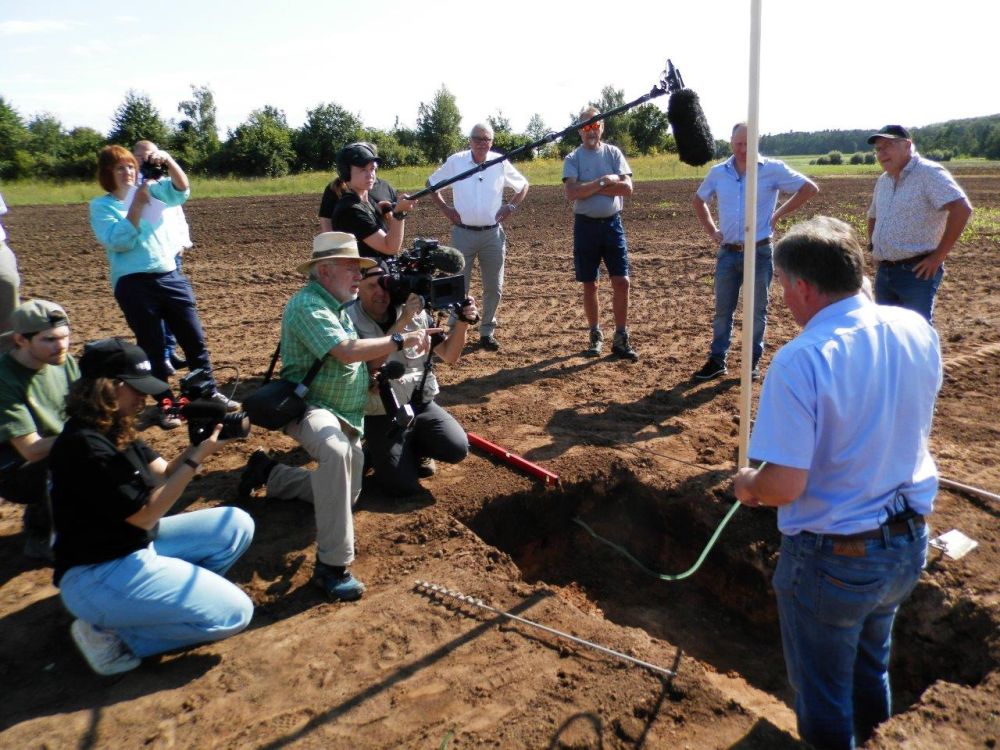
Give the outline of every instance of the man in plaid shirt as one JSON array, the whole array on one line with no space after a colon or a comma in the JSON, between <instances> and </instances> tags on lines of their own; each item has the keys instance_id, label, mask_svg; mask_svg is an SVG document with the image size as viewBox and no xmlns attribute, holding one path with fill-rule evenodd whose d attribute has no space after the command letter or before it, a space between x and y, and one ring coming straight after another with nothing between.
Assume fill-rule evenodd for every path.
<instances>
[{"instance_id":1,"label":"man in plaid shirt","mask_svg":"<svg viewBox=\"0 0 1000 750\"><path fill-rule=\"evenodd\" d=\"M313 579L333 600L350 601L360 598L366 588L347 569L355 557L352 509L360 494L363 470L362 438L369 377L366 361L380 359L407 346L425 351L437 328L360 340L344 306L357 296L362 270L375 266L375 260L360 257L355 237L344 232L327 232L315 236L311 258L296 269L310 278L307 284L288 301L283 314L281 336L282 378L300 383L317 358L324 362L308 389L306 414L286 427L284 432L295 439L318 464L314 471L277 464L261 450L252 455L241 482L241 490L266 484L268 496L300 498L314 504L317 529L317 560Z\"/></svg>"}]
</instances>

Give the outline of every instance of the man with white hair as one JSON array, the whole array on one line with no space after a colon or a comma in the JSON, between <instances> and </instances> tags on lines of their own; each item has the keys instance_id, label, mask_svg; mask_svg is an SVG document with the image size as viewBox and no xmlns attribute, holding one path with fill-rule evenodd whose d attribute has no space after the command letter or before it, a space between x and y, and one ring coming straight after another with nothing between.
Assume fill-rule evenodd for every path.
<instances>
[{"instance_id":1,"label":"man with white hair","mask_svg":"<svg viewBox=\"0 0 1000 750\"><path fill-rule=\"evenodd\" d=\"M875 300L880 304L898 305L916 311L932 324L935 296L944 274L944 261L963 231L972 213L972 207L965 193L946 169L934 162L922 158L915 149L909 132L902 125L888 125L869 137L867 142L875 147L876 157L884 170L876 182L873 199L868 212L868 247L878 267L875 282Z\"/></svg>"},{"instance_id":2,"label":"man with white hair","mask_svg":"<svg viewBox=\"0 0 1000 750\"><path fill-rule=\"evenodd\" d=\"M452 243L465 257L466 292L469 288L473 261L479 258L483 290L483 312L479 330L481 346L495 352L501 347L495 335L497 323L496 315L502 296L506 250L506 235L501 224L512 215L525 198L529 188L527 180L507 159L472 176L451 185L454 206L449 206L439 192L432 193L432 200L452 224ZM490 150L494 134L489 124L477 123L470 132L470 148L452 155L428 179L429 186L467 171L501 155ZM504 188L509 188L515 192L508 202L504 203Z\"/></svg>"}]
</instances>

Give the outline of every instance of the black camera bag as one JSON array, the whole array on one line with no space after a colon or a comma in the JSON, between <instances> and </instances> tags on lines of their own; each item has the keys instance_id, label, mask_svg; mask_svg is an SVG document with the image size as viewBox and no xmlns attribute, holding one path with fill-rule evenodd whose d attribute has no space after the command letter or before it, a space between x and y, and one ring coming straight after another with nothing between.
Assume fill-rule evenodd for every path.
<instances>
[{"instance_id":1,"label":"black camera bag","mask_svg":"<svg viewBox=\"0 0 1000 750\"><path fill-rule=\"evenodd\" d=\"M317 358L300 385L281 378L272 379L280 352L280 343L275 351L261 387L243 400L242 407L252 424L270 430L281 430L292 421L300 418L306 410L306 403L304 397L310 384L318 373L323 363L322 359Z\"/></svg>"}]
</instances>

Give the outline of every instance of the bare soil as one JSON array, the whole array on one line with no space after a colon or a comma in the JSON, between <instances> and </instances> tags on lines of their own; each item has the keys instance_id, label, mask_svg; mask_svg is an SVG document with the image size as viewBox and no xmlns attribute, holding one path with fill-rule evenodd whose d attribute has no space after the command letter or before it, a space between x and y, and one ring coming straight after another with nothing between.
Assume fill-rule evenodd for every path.
<instances>
[{"instance_id":1,"label":"bare soil","mask_svg":"<svg viewBox=\"0 0 1000 750\"><path fill-rule=\"evenodd\" d=\"M730 485L737 450L740 349L734 344L730 377L695 385L688 378L704 361L711 332L713 254L689 209L695 182L640 183L625 215L633 265L631 325L640 363L582 357L587 335L571 264L571 214L559 188L537 187L507 227L510 244L497 354L470 344L459 364L439 367L443 403L467 429L559 474L562 487L553 489L476 450L458 466L440 466L422 496L394 502L367 483L355 518L359 553L353 570L370 588L360 603L331 605L309 583L315 556L313 511L306 504L262 498L237 501L235 486L250 451L264 445L284 461L305 464L309 458L282 434L256 431L248 441L225 446L183 496L178 509L238 503L256 519L256 541L230 574L258 605L252 627L233 639L153 659L118 679L96 678L75 651L49 568L30 566L21 555L20 507L0 504L0 746L14 748L439 748L798 748L770 586L779 541L773 511L740 509L698 573L681 582L660 582L594 539L573 520L579 518L657 571L675 573L689 568L734 500ZM992 748L1000 737L1000 598L997 591L1000 506L943 488L931 521L936 533L956 528L979 541L979 548L957 562L932 551L929 567L898 621L893 673L898 714L879 729L867 748ZM186 207L196 245L186 259L219 378L245 396L258 384L277 339L282 305L302 283L292 268L309 253L318 196L193 200ZM936 308L947 370L931 443L943 477L1000 492L997 415L1000 410L1000 292L996 234L980 235L956 248ZM24 277L24 295L60 300L71 316L76 350L88 339L129 332L109 290L105 257L91 236L84 206L15 208L6 223ZM677 672L671 679L468 604L416 591L419 579L479 598L489 605ZM868 204L872 179L827 179L808 210L858 220ZM976 207L1000 207L1000 177L974 172L959 176ZM774 286L766 358L797 332ZM432 207L422 206L408 219L407 236L448 237L446 222ZM150 428L143 437L169 455L180 449L186 435ZM605 288L604 327L610 329L610 301Z\"/></svg>"}]
</instances>

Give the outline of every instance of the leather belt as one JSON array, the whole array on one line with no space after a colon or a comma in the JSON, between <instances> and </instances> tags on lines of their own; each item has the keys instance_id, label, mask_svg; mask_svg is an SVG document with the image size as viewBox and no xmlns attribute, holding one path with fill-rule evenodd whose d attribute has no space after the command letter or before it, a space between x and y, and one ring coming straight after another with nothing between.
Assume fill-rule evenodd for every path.
<instances>
[{"instance_id":1,"label":"leather belt","mask_svg":"<svg viewBox=\"0 0 1000 750\"><path fill-rule=\"evenodd\" d=\"M619 215L618 213L605 217L592 217L579 213L575 213L574 215L576 219L587 223L607 223L615 219Z\"/></svg>"},{"instance_id":2,"label":"leather belt","mask_svg":"<svg viewBox=\"0 0 1000 750\"><path fill-rule=\"evenodd\" d=\"M898 260L878 260L879 266L892 267L906 265L910 265L918 263L930 256L932 252L925 253Z\"/></svg>"},{"instance_id":3,"label":"leather belt","mask_svg":"<svg viewBox=\"0 0 1000 750\"><path fill-rule=\"evenodd\" d=\"M721 248L728 251L737 252L743 252L743 243L722 243ZM755 247L761 247L772 243L772 237L768 237L757 242L756 241Z\"/></svg>"},{"instance_id":4,"label":"leather belt","mask_svg":"<svg viewBox=\"0 0 1000 750\"><path fill-rule=\"evenodd\" d=\"M830 534L816 534L812 532L802 532L818 536L822 536L835 542L841 542L858 540L879 539L883 537L882 526L875 529L846 535ZM899 536L910 532L910 521L914 528L921 528L926 524L923 515L915 515L908 520L896 521L883 525L887 528L890 537Z\"/></svg>"},{"instance_id":5,"label":"leather belt","mask_svg":"<svg viewBox=\"0 0 1000 750\"><path fill-rule=\"evenodd\" d=\"M481 226L476 226L461 224L462 223L455 225L460 228L471 231L484 231L491 230L496 228L500 225L497 222L491 225Z\"/></svg>"}]
</instances>

